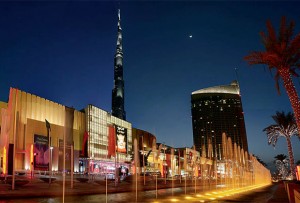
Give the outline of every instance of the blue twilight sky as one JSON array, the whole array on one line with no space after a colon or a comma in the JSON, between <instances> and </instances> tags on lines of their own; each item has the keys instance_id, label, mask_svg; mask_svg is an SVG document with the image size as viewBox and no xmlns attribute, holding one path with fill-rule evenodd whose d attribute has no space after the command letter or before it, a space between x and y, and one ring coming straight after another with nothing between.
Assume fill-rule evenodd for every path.
<instances>
[{"instance_id":1,"label":"blue twilight sky","mask_svg":"<svg viewBox=\"0 0 300 203\"><path fill-rule=\"evenodd\" d=\"M272 161L274 156L281 153L288 154L284 138L280 138L275 149L267 144L267 137L261 130L273 123L271 116L278 110L291 111L289 100L283 88L281 96L277 94L273 77L265 66L249 66L242 58L252 50L263 50L258 32L265 30L265 23L268 18L278 27L282 15L286 15L288 19L296 20L296 32L300 32L300 2L265 1L234 1L230 2L222 1L120 1L123 36L125 94L125 108L128 120L135 127L151 132L157 136L158 141L176 147L193 146L190 103L191 93L196 90L212 86L227 84L236 79L235 67L240 84L250 153L256 154L266 162ZM9 87L16 87L22 90L80 110L88 104L92 104L107 111L111 111L111 93L113 86L113 60L115 51L117 34L117 17L118 1L36 1L30 2L26 1L10 2L0 1L0 100L7 102ZM295 138L293 144L296 161L300 159L300 141ZM294 79L299 93L299 79Z\"/></svg>"}]
</instances>

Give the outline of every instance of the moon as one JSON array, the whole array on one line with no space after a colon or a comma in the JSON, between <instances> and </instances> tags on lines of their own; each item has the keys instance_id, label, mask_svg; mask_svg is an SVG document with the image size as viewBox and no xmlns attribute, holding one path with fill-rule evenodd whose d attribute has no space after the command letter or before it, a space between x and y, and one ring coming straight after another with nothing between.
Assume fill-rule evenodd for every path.
<instances>
[{"instance_id":1,"label":"moon","mask_svg":"<svg viewBox=\"0 0 300 203\"><path fill-rule=\"evenodd\" d=\"M192 38L194 36L190 35L189 34L189 38Z\"/></svg>"}]
</instances>

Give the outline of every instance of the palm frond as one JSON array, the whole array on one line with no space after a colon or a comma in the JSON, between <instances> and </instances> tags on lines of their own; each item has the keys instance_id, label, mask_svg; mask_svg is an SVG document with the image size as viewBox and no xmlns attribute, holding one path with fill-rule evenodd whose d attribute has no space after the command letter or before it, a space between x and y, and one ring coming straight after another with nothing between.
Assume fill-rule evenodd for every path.
<instances>
[{"instance_id":1,"label":"palm frond","mask_svg":"<svg viewBox=\"0 0 300 203\"><path fill-rule=\"evenodd\" d=\"M269 145L273 145L275 147L279 137L282 137L280 136L287 138L298 135L297 127L293 113L289 112L286 115L283 111L281 112L277 111L275 115L272 116L272 117L276 124L271 125L263 129L267 136L268 142Z\"/></svg>"},{"instance_id":2,"label":"palm frond","mask_svg":"<svg viewBox=\"0 0 300 203\"><path fill-rule=\"evenodd\" d=\"M275 53L267 52L261 52L256 51L252 52L248 55L243 58L251 65L260 64L264 64L268 65L270 69L275 68L277 65L280 59Z\"/></svg>"},{"instance_id":3,"label":"palm frond","mask_svg":"<svg viewBox=\"0 0 300 203\"><path fill-rule=\"evenodd\" d=\"M268 127L263 130L263 131L267 134L268 144L274 146L274 148L276 144L278 140L278 139L281 135L281 133L279 133L280 129L279 130L277 125L272 125Z\"/></svg>"},{"instance_id":4,"label":"palm frond","mask_svg":"<svg viewBox=\"0 0 300 203\"><path fill-rule=\"evenodd\" d=\"M282 128L287 128L288 125L293 124L295 123L294 114L290 112L287 113L287 114L283 111L279 112L278 110L275 115L272 116L273 120L275 121L277 125L280 125L284 127Z\"/></svg>"},{"instance_id":5,"label":"palm frond","mask_svg":"<svg viewBox=\"0 0 300 203\"><path fill-rule=\"evenodd\" d=\"M276 33L276 32L270 20L266 21L267 33L260 32L262 43L265 47L265 51L254 51L244 58L251 65L259 64L263 64L267 65L270 70L274 68L278 70L282 68L300 68L300 33L293 38L292 39L295 25L294 20L287 23L285 15L281 19L280 30L279 28L278 39ZM275 79L277 84L279 78L277 76ZM290 73L296 76L295 71L293 71ZM278 86L276 83L276 87L278 90Z\"/></svg>"},{"instance_id":6,"label":"palm frond","mask_svg":"<svg viewBox=\"0 0 300 203\"><path fill-rule=\"evenodd\" d=\"M274 157L276 160L283 161L287 159L287 156L284 154L279 154Z\"/></svg>"}]
</instances>

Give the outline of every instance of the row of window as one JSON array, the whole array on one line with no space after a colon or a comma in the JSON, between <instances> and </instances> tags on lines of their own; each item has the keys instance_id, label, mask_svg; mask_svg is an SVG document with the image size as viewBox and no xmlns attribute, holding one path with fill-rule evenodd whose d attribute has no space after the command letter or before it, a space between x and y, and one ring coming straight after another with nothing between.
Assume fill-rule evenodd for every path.
<instances>
[{"instance_id":1,"label":"row of window","mask_svg":"<svg viewBox=\"0 0 300 203\"><path fill-rule=\"evenodd\" d=\"M229 103L234 104L239 104L242 102L238 99L222 99L218 101L210 100L199 100L193 104L193 107L205 105L214 104L218 103L219 104L225 104Z\"/></svg>"},{"instance_id":2,"label":"row of window","mask_svg":"<svg viewBox=\"0 0 300 203\"><path fill-rule=\"evenodd\" d=\"M88 116L88 124L87 122L88 129L90 136L89 143L90 155L96 158L105 158L107 155L108 151L107 151L109 139L109 125L115 125L121 126L127 129L127 152L133 151L132 150L132 145L131 124L118 118L116 118L108 113L96 107L89 105L88 110L87 108ZM127 154L121 155L120 153L119 157L125 159L126 155Z\"/></svg>"}]
</instances>

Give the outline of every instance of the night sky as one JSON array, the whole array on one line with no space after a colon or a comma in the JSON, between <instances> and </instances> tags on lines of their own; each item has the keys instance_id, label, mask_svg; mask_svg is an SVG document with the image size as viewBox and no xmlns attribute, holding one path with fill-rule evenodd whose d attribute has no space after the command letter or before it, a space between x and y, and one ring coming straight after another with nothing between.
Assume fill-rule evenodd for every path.
<instances>
[{"instance_id":1,"label":"night sky","mask_svg":"<svg viewBox=\"0 0 300 203\"><path fill-rule=\"evenodd\" d=\"M271 117L277 111L291 111L291 107L283 86L281 84L281 96L276 92L273 75L266 66L249 66L242 58L252 50L264 50L258 32L266 30L265 22L268 18L278 27L282 15L287 16L288 20L296 20L296 32L300 33L300 2L250 1L191 1L187 2L173 1L151 1L143 2L121 1L120 6L117 1L104 2L100 1L62 1L54 2L34 1L36 2L0 2L0 101L7 101L10 87L14 87L67 106L72 106L79 111L90 103L106 111L111 111L111 93L113 86L113 61L115 52L117 35L117 8L121 8L121 23L123 31L124 72L125 88L125 108L128 120L134 127L148 131L156 135L158 141L174 147L189 147L193 145L190 101L192 91L212 86L229 84L238 78L240 85L249 147L249 151L268 163L272 161L274 156L282 153L288 155L285 138L280 138L275 149L267 144L267 137L261 130L274 123ZM300 160L300 141L294 137L293 142L295 161ZM299 93L300 80L295 78L294 82Z\"/></svg>"}]
</instances>

